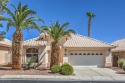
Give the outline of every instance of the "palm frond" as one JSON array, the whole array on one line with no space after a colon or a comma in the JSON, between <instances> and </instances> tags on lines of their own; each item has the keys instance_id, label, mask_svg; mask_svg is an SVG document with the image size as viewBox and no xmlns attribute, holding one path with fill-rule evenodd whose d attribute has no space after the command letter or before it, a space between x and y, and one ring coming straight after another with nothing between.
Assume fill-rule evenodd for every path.
<instances>
[{"instance_id":1,"label":"palm frond","mask_svg":"<svg viewBox=\"0 0 125 83\"><path fill-rule=\"evenodd\" d=\"M28 9L28 5L24 5L22 8L22 12L23 12Z\"/></svg>"},{"instance_id":2,"label":"palm frond","mask_svg":"<svg viewBox=\"0 0 125 83\"><path fill-rule=\"evenodd\" d=\"M69 23L67 22L65 23L61 26L61 28L65 28L65 29L69 27Z\"/></svg>"},{"instance_id":3,"label":"palm frond","mask_svg":"<svg viewBox=\"0 0 125 83\"><path fill-rule=\"evenodd\" d=\"M13 21L9 18L5 18L7 17L0 16L0 20L3 21L7 21L11 22Z\"/></svg>"},{"instance_id":4,"label":"palm frond","mask_svg":"<svg viewBox=\"0 0 125 83\"><path fill-rule=\"evenodd\" d=\"M3 27L2 23L1 25L0 23L0 27Z\"/></svg>"},{"instance_id":5,"label":"palm frond","mask_svg":"<svg viewBox=\"0 0 125 83\"><path fill-rule=\"evenodd\" d=\"M33 20L34 21L39 21L44 24L44 22L41 18L37 17L30 17L29 19Z\"/></svg>"},{"instance_id":6,"label":"palm frond","mask_svg":"<svg viewBox=\"0 0 125 83\"><path fill-rule=\"evenodd\" d=\"M53 24L52 23L50 27L45 27L47 26L42 27L41 32L46 33L51 36L51 37L53 40L58 42L63 36L69 36L73 33L75 33L75 31L71 29L67 30L67 28L69 25L69 23L65 23L61 25L61 24L58 23L58 21L56 22Z\"/></svg>"},{"instance_id":7,"label":"palm frond","mask_svg":"<svg viewBox=\"0 0 125 83\"><path fill-rule=\"evenodd\" d=\"M15 27L15 26L13 22L8 22L7 25L7 33L12 25L13 26Z\"/></svg>"},{"instance_id":8,"label":"palm frond","mask_svg":"<svg viewBox=\"0 0 125 83\"><path fill-rule=\"evenodd\" d=\"M89 17L95 17L96 15L95 14L91 12L87 12L86 15Z\"/></svg>"},{"instance_id":9,"label":"palm frond","mask_svg":"<svg viewBox=\"0 0 125 83\"><path fill-rule=\"evenodd\" d=\"M6 12L7 10L7 12L14 20L15 22L16 20L16 19L14 15L8 8L4 6L5 7L3 7Z\"/></svg>"},{"instance_id":10,"label":"palm frond","mask_svg":"<svg viewBox=\"0 0 125 83\"><path fill-rule=\"evenodd\" d=\"M21 7L22 5L20 1L18 5L18 10L21 10Z\"/></svg>"},{"instance_id":11,"label":"palm frond","mask_svg":"<svg viewBox=\"0 0 125 83\"><path fill-rule=\"evenodd\" d=\"M7 34L3 31L1 31L0 34L0 41L1 41L6 37L3 35Z\"/></svg>"},{"instance_id":12,"label":"palm frond","mask_svg":"<svg viewBox=\"0 0 125 83\"><path fill-rule=\"evenodd\" d=\"M38 17L33 17L32 15L36 14L36 11L28 9L28 5L24 5L23 7L21 2L19 2L18 7L16 7L12 4L10 5L14 8L14 12L11 12L8 8L4 7L4 8L11 17L6 17L0 16L0 21L7 21L8 22L7 25L7 32L11 26L13 26L17 29L15 30L19 30L28 29L26 30L31 29L38 29L40 32L40 28L39 25L34 21L38 21L44 23L44 21Z\"/></svg>"},{"instance_id":13,"label":"palm frond","mask_svg":"<svg viewBox=\"0 0 125 83\"><path fill-rule=\"evenodd\" d=\"M15 6L12 4L10 5L16 10L17 10Z\"/></svg>"},{"instance_id":14,"label":"palm frond","mask_svg":"<svg viewBox=\"0 0 125 83\"><path fill-rule=\"evenodd\" d=\"M76 33L74 30L70 29L66 31L70 32L69 33L77 34Z\"/></svg>"}]
</instances>

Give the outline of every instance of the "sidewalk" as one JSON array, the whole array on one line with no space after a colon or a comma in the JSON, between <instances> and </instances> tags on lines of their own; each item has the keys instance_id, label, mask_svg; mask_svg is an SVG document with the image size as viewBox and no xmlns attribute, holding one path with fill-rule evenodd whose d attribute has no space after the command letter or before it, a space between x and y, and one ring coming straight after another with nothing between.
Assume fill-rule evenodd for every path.
<instances>
[{"instance_id":1,"label":"sidewalk","mask_svg":"<svg viewBox=\"0 0 125 83\"><path fill-rule=\"evenodd\" d=\"M71 81L74 80L75 82L75 80L79 81L77 80L90 81L125 81L125 77L118 76L120 77L116 76L112 77L104 76L57 76L43 75L3 75L5 76L0 76L1 81L2 80L6 79L7 80L12 79L17 80L15 79L27 80L31 80L29 79L34 80L67 80Z\"/></svg>"}]
</instances>

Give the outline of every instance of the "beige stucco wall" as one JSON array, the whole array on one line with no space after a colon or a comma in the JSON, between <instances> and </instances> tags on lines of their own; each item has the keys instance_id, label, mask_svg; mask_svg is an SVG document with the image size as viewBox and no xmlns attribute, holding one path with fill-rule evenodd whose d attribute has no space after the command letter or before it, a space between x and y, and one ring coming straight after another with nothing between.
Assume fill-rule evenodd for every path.
<instances>
[{"instance_id":1,"label":"beige stucco wall","mask_svg":"<svg viewBox=\"0 0 125 83\"><path fill-rule=\"evenodd\" d=\"M9 47L0 46L0 64L6 64L11 63L11 50L10 52L11 48Z\"/></svg>"},{"instance_id":2,"label":"beige stucco wall","mask_svg":"<svg viewBox=\"0 0 125 83\"><path fill-rule=\"evenodd\" d=\"M69 63L70 57L69 56L71 51L75 51L80 52L85 51L94 52L94 51L98 52L103 53L104 61L104 66L106 67L107 66L111 66L111 61L112 63L111 58L111 54L107 48L72 48L74 47L70 48L66 48L62 46L60 46L61 51L60 54L61 52L60 61L60 65L64 63ZM48 45L45 47L24 47L23 52L23 56L22 54L23 58L23 64L27 63L26 62L26 49L31 48L37 48L39 51L39 62L41 62L47 67L49 67L50 63L51 49L52 48ZM65 55L66 52L67 55ZM41 58L43 59L40 59Z\"/></svg>"},{"instance_id":3,"label":"beige stucco wall","mask_svg":"<svg viewBox=\"0 0 125 83\"><path fill-rule=\"evenodd\" d=\"M112 55L116 55L120 57L118 58L124 58L125 60L125 51L120 51L122 52L118 51L120 52L112 52Z\"/></svg>"}]
</instances>

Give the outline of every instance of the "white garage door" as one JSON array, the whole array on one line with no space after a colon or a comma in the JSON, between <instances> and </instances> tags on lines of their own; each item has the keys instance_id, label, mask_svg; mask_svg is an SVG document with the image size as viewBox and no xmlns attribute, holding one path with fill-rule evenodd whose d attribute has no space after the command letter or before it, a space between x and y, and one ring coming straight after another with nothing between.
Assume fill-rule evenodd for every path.
<instances>
[{"instance_id":1,"label":"white garage door","mask_svg":"<svg viewBox=\"0 0 125 83\"><path fill-rule=\"evenodd\" d=\"M70 52L70 58L69 56L70 64L73 66L82 66L89 67L87 66L92 67L103 67L104 65L103 53L97 52L75 52L77 53Z\"/></svg>"}]
</instances>

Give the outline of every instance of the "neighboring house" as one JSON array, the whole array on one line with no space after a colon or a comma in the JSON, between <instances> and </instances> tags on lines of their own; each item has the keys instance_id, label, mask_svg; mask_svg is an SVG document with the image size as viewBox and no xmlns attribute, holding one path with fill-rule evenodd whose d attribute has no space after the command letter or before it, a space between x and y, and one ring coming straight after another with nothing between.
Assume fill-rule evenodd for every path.
<instances>
[{"instance_id":1,"label":"neighboring house","mask_svg":"<svg viewBox=\"0 0 125 83\"><path fill-rule=\"evenodd\" d=\"M63 37L60 41L60 47L61 51L60 62L61 64L66 63L68 63L72 65L73 66L87 66L104 67L108 67L112 66L112 59L110 50L116 46L114 46L109 44L95 39L80 35L76 34L72 34L71 37ZM28 63L29 59L33 56L39 57L38 58L38 60L36 60L36 63L41 63L43 66L48 67L49 67L50 61L51 52L51 48L50 41L52 41L49 35L46 35L46 38L44 34L39 35L41 36L25 41L24 42L23 46L24 44L22 59L23 64L24 64Z\"/></svg>"},{"instance_id":2,"label":"neighboring house","mask_svg":"<svg viewBox=\"0 0 125 83\"><path fill-rule=\"evenodd\" d=\"M7 64L11 62L11 41L5 38L4 40L0 41L0 66L2 64L3 65Z\"/></svg>"},{"instance_id":3,"label":"neighboring house","mask_svg":"<svg viewBox=\"0 0 125 83\"><path fill-rule=\"evenodd\" d=\"M117 64L118 59L123 58L125 59L125 39L120 39L122 40L118 40L112 43L112 45L115 45L117 47L113 49L112 50L112 59L113 67L118 67L118 62Z\"/></svg>"}]
</instances>

